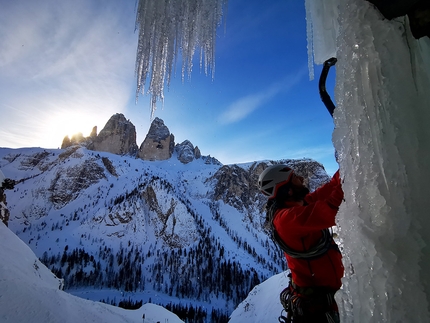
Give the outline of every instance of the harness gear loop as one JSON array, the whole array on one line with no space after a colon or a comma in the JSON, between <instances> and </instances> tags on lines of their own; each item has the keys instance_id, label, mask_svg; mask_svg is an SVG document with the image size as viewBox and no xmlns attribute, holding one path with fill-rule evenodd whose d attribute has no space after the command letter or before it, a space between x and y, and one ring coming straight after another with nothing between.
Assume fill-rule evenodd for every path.
<instances>
[{"instance_id":1,"label":"harness gear loop","mask_svg":"<svg viewBox=\"0 0 430 323\"><path fill-rule=\"evenodd\" d=\"M340 321L337 305L334 299L334 293L323 287L309 287L303 288L294 284L291 279L291 274L289 274L290 281L288 287L283 290L280 294L280 301L284 308L278 320L282 323L295 323L316 322L339 323ZM287 313L286 317L282 315L283 311Z\"/></svg>"},{"instance_id":2,"label":"harness gear loop","mask_svg":"<svg viewBox=\"0 0 430 323\"><path fill-rule=\"evenodd\" d=\"M292 321L291 317L288 312L286 317L282 314L286 311L284 310L282 310L281 314L278 318L278 321L281 323L291 323Z\"/></svg>"}]
</instances>

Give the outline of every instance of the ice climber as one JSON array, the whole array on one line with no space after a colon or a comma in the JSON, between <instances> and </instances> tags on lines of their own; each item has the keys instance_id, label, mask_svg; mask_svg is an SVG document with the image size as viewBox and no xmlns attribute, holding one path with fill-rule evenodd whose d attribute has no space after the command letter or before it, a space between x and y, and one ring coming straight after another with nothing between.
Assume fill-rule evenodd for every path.
<instances>
[{"instance_id":1,"label":"ice climber","mask_svg":"<svg viewBox=\"0 0 430 323\"><path fill-rule=\"evenodd\" d=\"M333 295L341 288L341 281L344 271L341 254L332 236L330 228L335 225L335 216L344 197L338 170L334 175L331 181L311 193L304 183L303 177L297 175L292 169L285 165L274 165L267 168L260 174L258 182L259 189L269 198L266 207L266 223L275 241L284 251L288 266L291 272L289 285L280 295L281 302L288 316L281 315L278 321L295 323L310 322L339 322L338 308Z\"/></svg>"}]
</instances>

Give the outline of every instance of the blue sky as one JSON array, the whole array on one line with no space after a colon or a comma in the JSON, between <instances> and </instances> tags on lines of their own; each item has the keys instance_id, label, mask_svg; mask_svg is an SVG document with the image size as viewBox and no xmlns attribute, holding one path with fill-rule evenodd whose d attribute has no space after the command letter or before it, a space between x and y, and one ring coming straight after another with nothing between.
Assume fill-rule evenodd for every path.
<instances>
[{"instance_id":1,"label":"blue sky","mask_svg":"<svg viewBox=\"0 0 430 323\"><path fill-rule=\"evenodd\" d=\"M337 169L332 142L333 121L320 100L318 92L318 77L322 66L315 66L315 80L309 80L304 0L230 0L224 23L217 32L215 77L206 76L199 68L198 55L196 55L191 79L183 83L179 65L169 88L165 90L164 104L159 103L154 116L161 118L179 143L187 139L200 148L203 155L211 155L226 164L268 159L295 158L312 158L322 163L331 175ZM0 0L0 41L2 45L0 49L0 147L31 147L58 148L64 137L81 131L86 137L95 125L99 132L114 113L122 113L136 126L138 146L144 140L150 125L151 110L148 96L140 95L137 105L135 101L136 84L134 70L137 36L134 30L135 20L135 0L38 0ZM327 87L333 98L334 74L332 70Z\"/></svg>"}]
</instances>

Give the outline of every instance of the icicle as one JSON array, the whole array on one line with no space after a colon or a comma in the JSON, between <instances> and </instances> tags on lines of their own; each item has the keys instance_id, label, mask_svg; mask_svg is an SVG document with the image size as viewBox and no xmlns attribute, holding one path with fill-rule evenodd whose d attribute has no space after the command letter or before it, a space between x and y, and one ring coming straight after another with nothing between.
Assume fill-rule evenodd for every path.
<instances>
[{"instance_id":1,"label":"icicle","mask_svg":"<svg viewBox=\"0 0 430 323\"><path fill-rule=\"evenodd\" d=\"M137 78L136 102L140 93L145 94L145 86L148 76L150 80L147 92L151 95L151 119L156 109L156 103L164 99L164 87L165 83L169 86L176 59L180 51L182 55L182 82L186 73L190 79L193 65L192 60L197 46L201 47L200 54L200 68L204 68L205 74L214 77L215 63L215 48L216 30L220 23L224 8L226 8L228 0L139 0L136 19L136 27L139 31L135 70Z\"/></svg>"},{"instance_id":2,"label":"icicle","mask_svg":"<svg viewBox=\"0 0 430 323\"><path fill-rule=\"evenodd\" d=\"M310 0L306 0L305 2L306 14L306 25L307 39L308 59L309 79L312 80L314 79L314 67L313 46L313 31L312 20L313 18L311 12L311 5Z\"/></svg>"},{"instance_id":3,"label":"icicle","mask_svg":"<svg viewBox=\"0 0 430 323\"><path fill-rule=\"evenodd\" d=\"M305 3L306 12L307 30L308 58L309 77L312 81L314 77L314 64L322 65L326 60L332 57L336 57L336 40L338 33L339 26L337 20L338 15L337 0L326 0L322 1L316 0L306 0Z\"/></svg>"}]
</instances>

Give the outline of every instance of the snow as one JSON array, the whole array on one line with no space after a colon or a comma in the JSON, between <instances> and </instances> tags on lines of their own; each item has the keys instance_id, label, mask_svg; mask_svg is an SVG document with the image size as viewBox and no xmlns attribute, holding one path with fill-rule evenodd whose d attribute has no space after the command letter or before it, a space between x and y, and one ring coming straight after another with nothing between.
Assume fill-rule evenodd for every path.
<instances>
[{"instance_id":1,"label":"snow","mask_svg":"<svg viewBox=\"0 0 430 323\"><path fill-rule=\"evenodd\" d=\"M262 280L282 271L285 261L273 244L269 244L265 233L261 230L259 221L250 221L255 217L259 218L260 210L256 207L243 210L237 209L220 200L215 202L212 198L214 181L208 181L224 166L208 164L201 158L186 164L180 163L175 152L170 160L158 161L145 161L128 156L121 156L104 152L96 152L77 147L66 150L34 148L10 149L0 147L0 167L8 177L19 181L14 190L7 191L7 201L11 215L9 226L33 251L45 263L49 263L54 272L66 277L68 293L89 300L116 304L124 300L151 302L166 306L170 304L200 308L209 313L214 309L224 315L229 315L243 298L240 294L232 300L212 287L208 287L201 296L169 294L166 288L182 282L185 276L183 268L191 268L186 257L176 257L171 263L179 275L172 284L170 265L159 270L164 279L163 286L155 285L154 264L165 262L163 255L171 256L170 244L179 244L188 250L197 250L196 232L204 228L213 244L211 251L218 263L235 263L242 271L251 273L248 279L241 279L239 293L247 293L255 278L254 273ZM116 260L110 265L108 255L116 256L120 250L132 255L131 248L146 256L133 265L133 269L141 268L141 273L129 273L128 277L142 276L133 290L127 290L124 285L112 287L104 282L86 286L75 284L64 273L81 269L87 275L98 271L98 260L102 269L109 268L113 272L119 272L120 266ZM87 187L73 185L83 165L94 164L103 165L103 158L108 158L117 177L105 169L103 178ZM61 264L58 257L67 250L71 252L78 249L95 258L95 262L82 263L80 267ZM189 278L194 286L200 286L204 273L198 270ZM137 188L152 200L148 202L132 192ZM52 203L51 194L57 195L58 190L65 199ZM195 226L200 222L190 218L190 214L198 214L204 223ZM172 214L167 220L161 224L159 214ZM216 276L218 266L208 266ZM52 190L53 183L59 183L61 178L62 184ZM124 202L114 202L122 197ZM101 250L111 250L100 255ZM131 198L124 198L129 193Z\"/></svg>"},{"instance_id":2,"label":"snow","mask_svg":"<svg viewBox=\"0 0 430 323\"><path fill-rule=\"evenodd\" d=\"M342 291L338 293L337 298L342 308L342 322L430 322L429 306L430 292L430 246L427 187L430 178L428 150L429 146L430 130L428 126L430 97L429 64L430 43L427 37L417 40L412 37L406 16L386 21L370 2L359 0L341 0L331 1L331 9L325 7L329 1L307 1L308 15L314 28L314 52L315 62L319 64L334 53L338 60L336 67L336 101L334 143L339 156L341 175L344 180L345 202L341 207L338 222L341 228L340 235L343 239L345 274ZM315 45L315 33L318 26L328 25L337 26L318 35L316 42L333 46L331 51Z\"/></svg>"},{"instance_id":3,"label":"snow","mask_svg":"<svg viewBox=\"0 0 430 323\"><path fill-rule=\"evenodd\" d=\"M51 271L42 264L28 246L27 246L0 221L0 260L0 297L1 301L0 322L31 322L35 323L82 322L126 323L139 322L153 323L160 322L178 323L182 321L176 315L157 305L148 303L137 310L126 310L113 306L80 298L69 294L61 290L62 282L53 275ZM145 314L145 320L141 319Z\"/></svg>"},{"instance_id":4,"label":"snow","mask_svg":"<svg viewBox=\"0 0 430 323\"><path fill-rule=\"evenodd\" d=\"M283 289L287 287L289 282L288 273L284 272L273 276L261 284L256 286L249 294L245 301L243 301L231 315L230 318L229 323L260 322L277 322L283 308L279 300L279 295Z\"/></svg>"}]
</instances>

